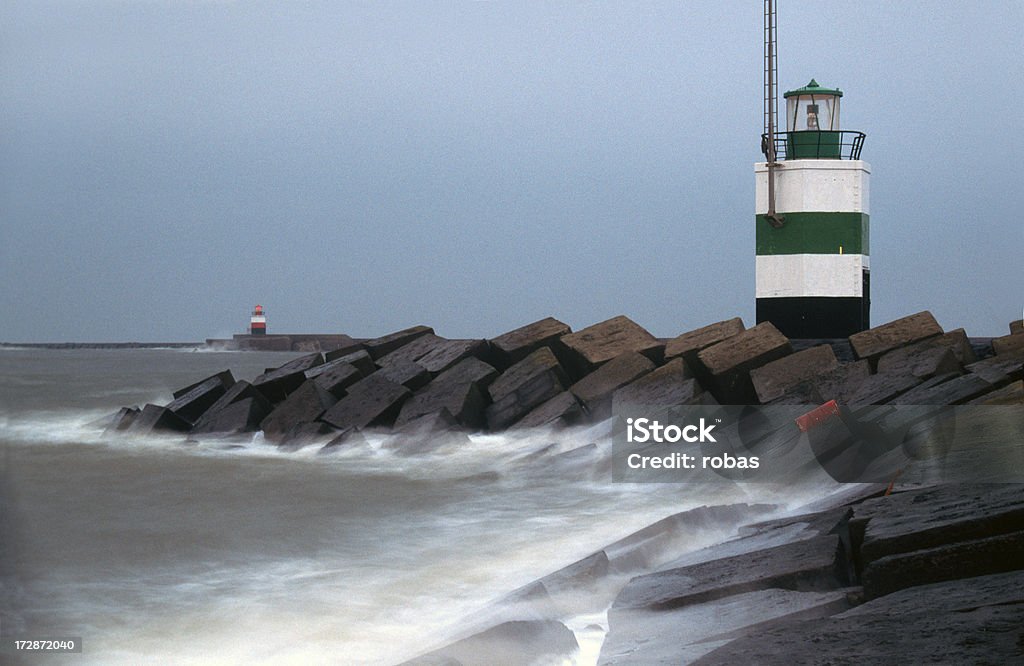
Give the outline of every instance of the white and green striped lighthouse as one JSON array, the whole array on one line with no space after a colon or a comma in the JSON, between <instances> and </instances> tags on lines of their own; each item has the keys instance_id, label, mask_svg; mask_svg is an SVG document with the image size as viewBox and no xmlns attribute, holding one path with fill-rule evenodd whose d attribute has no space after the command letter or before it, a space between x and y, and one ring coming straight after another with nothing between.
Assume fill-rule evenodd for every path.
<instances>
[{"instance_id":1,"label":"white and green striped lighthouse","mask_svg":"<svg viewBox=\"0 0 1024 666\"><path fill-rule=\"evenodd\" d=\"M773 121L762 142L767 161L756 163L756 322L770 321L789 338L841 338L869 328L870 291L869 234L869 165L859 158L865 136L862 132L839 129L841 90L824 88L812 79L806 87L785 92L787 131L775 133Z\"/></svg>"}]
</instances>

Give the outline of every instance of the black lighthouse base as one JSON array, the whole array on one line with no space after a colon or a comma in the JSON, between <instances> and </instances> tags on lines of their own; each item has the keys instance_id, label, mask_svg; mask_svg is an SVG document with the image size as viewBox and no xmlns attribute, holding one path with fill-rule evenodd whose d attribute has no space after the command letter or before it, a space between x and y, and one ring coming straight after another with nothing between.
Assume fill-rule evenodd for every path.
<instances>
[{"instance_id":1,"label":"black lighthouse base","mask_svg":"<svg viewBox=\"0 0 1024 666\"><path fill-rule=\"evenodd\" d=\"M869 315L869 299L865 297L790 297L788 298L759 298L756 302L756 316L757 324L768 320L787 337L796 339L843 338L870 328Z\"/></svg>"}]
</instances>

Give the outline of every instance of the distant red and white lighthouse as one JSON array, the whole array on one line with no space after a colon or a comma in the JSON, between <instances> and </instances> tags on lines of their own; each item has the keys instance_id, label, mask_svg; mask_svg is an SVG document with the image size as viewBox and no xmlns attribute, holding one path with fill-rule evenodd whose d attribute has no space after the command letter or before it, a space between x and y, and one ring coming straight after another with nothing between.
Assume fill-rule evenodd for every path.
<instances>
[{"instance_id":1,"label":"distant red and white lighthouse","mask_svg":"<svg viewBox=\"0 0 1024 666\"><path fill-rule=\"evenodd\" d=\"M263 308L261 305L256 305L252 313L250 321L250 335L266 335L266 320Z\"/></svg>"}]
</instances>

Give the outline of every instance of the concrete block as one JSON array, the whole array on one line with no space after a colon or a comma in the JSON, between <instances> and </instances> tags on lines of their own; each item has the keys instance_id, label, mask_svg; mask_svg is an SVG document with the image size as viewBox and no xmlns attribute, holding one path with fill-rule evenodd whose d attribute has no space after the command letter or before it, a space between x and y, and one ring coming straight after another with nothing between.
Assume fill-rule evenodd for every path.
<instances>
[{"instance_id":1,"label":"concrete block","mask_svg":"<svg viewBox=\"0 0 1024 666\"><path fill-rule=\"evenodd\" d=\"M427 385L431 379L431 374L422 366L415 362L403 362L381 368L378 373L382 376L413 391L415 391Z\"/></svg>"},{"instance_id":2,"label":"concrete block","mask_svg":"<svg viewBox=\"0 0 1024 666\"><path fill-rule=\"evenodd\" d=\"M957 329L948 333L905 346L886 353L878 358L877 369L878 373L893 372L910 372L923 379L940 374L957 371L965 364L974 363L977 359L964 329ZM943 354L947 350L949 355Z\"/></svg>"},{"instance_id":3,"label":"concrete block","mask_svg":"<svg viewBox=\"0 0 1024 666\"><path fill-rule=\"evenodd\" d=\"M575 655L579 647L573 632L560 622L552 620L521 620L506 622L404 663L400 666L434 666L459 664L466 666L489 664L517 664L562 663Z\"/></svg>"},{"instance_id":4,"label":"concrete block","mask_svg":"<svg viewBox=\"0 0 1024 666\"><path fill-rule=\"evenodd\" d=\"M570 326L552 317L548 317L500 335L490 341L493 348L501 364L506 368L520 361L541 347L547 347L563 336L571 333Z\"/></svg>"},{"instance_id":5,"label":"concrete block","mask_svg":"<svg viewBox=\"0 0 1024 666\"><path fill-rule=\"evenodd\" d=\"M504 429L543 403L564 391L568 381L564 371L549 347L543 347L536 350L512 366L489 385L488 392L493 403L487 409L487 417L488 427L492 430Z\"/></svg>"},{"instance_id":6,"label":"concrete block","mask_svg":"<svg viewBox=\"0 0 1024 666\"><path fill-rule=\"evenodd\" d=\"M312 369L306 373L307 379L313 381L319 386L332 394L335 398L339 399L345 395L347 388L363 378L363 374L357 367L339 359Z\"/></svg>"},{"instance_id":7,"label":"concrete block","mask_svg":"<svg viewBox=\"0 0 1024 666\"><path fill-rule=\"evenodd\" d=\"M705 326L682 334L674 338L667 343L665 349L665 360L681 357L689 363L694 361L701 350L723 341L744 331L745 327L741 319L737 317Z\"/></svg>"},{"instance_id":8,"label":"concrete block","mask_svg":"<svg viewBox=\"0 0 1024 666\"><path fill-rule=\"evenodd\" d=\"M562 336L559 341L570 353L576 367L567 369L580 375L588 373L603 364L627 352L637 352L659 362L663 356L664 345L647 331L625 316L618 316L573 333Z\"/></svg>"},{"instance_id":9,"label":"concrete block","mask_svg":"<svg viewBox=\"0 0 1024 666\"><path fill-rule=\"evenodd\" d=\"M391 437L382 443L383 448L395 450L404 455L411 455L424 453L443 447L461 447L471 444L471 440L458 421L443 407L440 411L418 417L396 429Z\"/></svg>"},{"instance_id":10,"label":"concrete block","mask_svg":"<svg viewBox=\"0 0 1024 666\"><path fill-rule=\"evenodd\" d=\"M299 424L314 421L337 402L337 398L324 388L318 384L316 380L307 380L278 405L273 410L260 424L267 440L278 441L290 430Z\"/></svg>"},{"instance_id":11,"label":"concrete block","mask_svg":"<svg viewBox=\"0 0 1024 666\"><path fill-rule=\"evenodd\" d=\"M1024 320L1017 320L1009 323L1009 329L1011 334L1024 334Z\"/></svg>"},{"instance_id":12,"label":"concrete block","mask_svg":"<svg viewBox=\"0 0 1024 666\"><path fill-rule=\"evenodd\" d=\"M191 435L238 434L258 431L260 423L266 418L270 411L269 403L261 395L257 397L245 397L230 403L219 409L215 410L211 409L199 420L191 431Z\"/></svg>"},{"instance_id":13,"label":"concrete block","mask_svg":"<svg viewBox=\"0 0 1024 666\"><path fill-rule=\"evenodd\" d=\"M974 374L997 386L1002 385L1020 379L1024 379L1024 350L992 357L967 365L965 369L970 373Z\"/></svg>"},{"instance_id":14,"label":"concrete block","mask_svg":"<svg viewBox=\"0 0 1024 666\"><path fill-rule=\"evenodd\" d=\"M133 435L147 435L162 432L187 432L192 429L192 424L164 407L146 403L140 414L136 416L129 427L123 432Z\"/></svg>"},{"instance_id":15,"label":"concrete block","mask_svg":"<svg viewBox=\"0 0 1024 666\"><path fill-rule=\"evenodd\" d=\"M961 404L990 392L995 387L982 378L974 374L965 375L952 377L933 386L915 388L895 398L891 403L909 405L948 405Z\"/></svg>"},{"instance_id":16,"label":"concrete block","mask_svg":"<svg viewBox=\"0 0 1024 666\"><path fill-rule=\"evenodd\" d=\"M464 359L472 357L480 358L485 355L488 349L487 340L476 339L472 340L445 340L436 346L423 356L415 360L433 374L438 374L452 367Z\"/></svg>"},{"instance_id":17,"label":"concrete block","mask_svg":"<svg viewBox=\"0 0 1024 666\"><path fill-rule=\"evenodd\" d=\"M401 427L422 416L447 409L461 425L475 429L483 428L485 421L485 410L488 401L485 392L476 381L442 381L438 378L416 393L404 404L395 423L396 427Z\"/></svg>"},{"instance_id":18,"label":"concrete block","mask_svg":"<svg viewBox=\"0 0 1024 666\"><path fill-rule=\"evenodd\" d=\"M874 405L887 403L903 393L922 383L921 379L910 373L894 374L888 373L871 375L862 383L850 400L850 405Z\"/></svg>"},{"instance_id":19,"label":"concrete block","mask_svg":"<svg viewBox=\"0 0 1024 666\"><path fill-rule=\"evenodd\" d=\"M383 368L404 363L416 362L446 340L431 333L421 335L383 356L376 359L376 366Z\"/></svg>"},{"instance_id":20,"label":"concrete block","mask_svg":"<svg viewBox=\"0 0 1024 666\"><path fill-rule=\"evenodd\" d=\"M604 364L571 386L570 390L582 403L592 419L598 420L611 417L612 397L615 391L635 381L653 370L656 366L650 359L638 352L630 351L618 356Z\"/></svg>"},{"instance_id":21,"label":"concrete block","mask_svg":"<svg viewBox=\"0 0 1024 666\"><path fill-rule=\"evenodd\" d=\"M340 432L330 425L320 421L307 421L294 424L277 438L279 448L294 451L314 444L323 445L337 436Z\"/></svg>"},{"instance_id":22,"label":"concrete block","mask_svg":"<svg viewBox=\"0 0 1024 666\"><path fill-rule=\"evenodd\" d=\"M831 347L827 345L820 345L794 353L751 370L750 377L760 403L767 403L781 397L799 384L816 378L837 368L839 364Z\"/></svg>"},{"instance_id":23,"label":"concrete block","mask_svg":"<svg viewBox=\"0 0 1024 666\"><path fill-rule=\"evenodd\" d=\"M360 446L368 444L367 439L360 429L356 428L351 428L341 432L321 447L318 454L327 454L339 452L345 447Z\"/></svg>"},{"instance_id":24,"label":"concrete block","mask_svg":"<svg viewBox=\"0 0 1024 666\"><path fill-rule=\"evenodd\" d=\"M199 386L205 382L215 378L220 378L222 384L225 388L229 388L236 382L230 370L225 370L213 375L209 376L173 392L173 399L178 399Z\"/></svg>"},{"instance_id":25,"label":"concrete block","mask_svg":"<svg viewBox=\"0 0 1024 666\"><path fill-rule=\"evenodd\" d=\"M859 359L868 358L873 360L894 349L931 337L942 335L943 331L929 311L923 311L850 336L851 346Z\"/></svg>"},{"instance_id":26,"label":"concrete block","mask_svg":"<svg viewBox=\"0 0 1024 666\"><path fill-rule=\"evenodd\" d=\"M1012 353L1024 351L1024 335L1018 333L995 338L992 341L992 348L997 356L1013 354Z\"/></svg>"},{"instance_id":27,"label":"concrete block","mask_svg":"<svg viewBox=\"0 0 1024 666\"><path fill-rule=\"evenodd\" d=\"M671 406L687 404L694 400L703 390L695 378L690 377L684 360L680 356L668 361L665 365L650 372L613 392L613 405L616 409L629 405L637 408Z\"/></svg>"},{"instance_id":28,"label":"concrete block","mask_svg":"<svg viewBox=\"0 0 1024 666\"><path fill-rule=\"evenodd\" d=\"M374 359L378 359L405 345L421 336L435 333L432 328L425 326L415 326L364 342L364 347Z\"/></svg>"},{"instance_id":29,"label":"concrete block","mask_svg":"<svg viewBox=\"0 0 1024 666\"><path fill-rule=\"evenodd\" d=\"M365 428L372 425L390 425L398 414L403 404L411 394L408 389L375 373L348 388L348 394L322 415L320 420L342 430L353 428Z\"/></svg>"},{"instance_id":30,"label":"concrete block","mask_svg":"<svg viewBox=\"0 0 1024 666\"><path fill-rule=\"evenodd\" d=\"M306 381L305 372L323 363L323 355L317 352L293 360L275 369L269 370L254 379L252 383L270 402L275 403L282 401L290 393L295 390Z\"/></svg>"},{"instance_id":31,"label":"concrete block","mask_svg":"<svg viewBox=\"0 0 1024 666\"><path fill-rule=\"evenodd\" d=\"M835 400L841 404L851 404L853 398L863 383L871 374L870 364L866 359L842 364L836 368L815 378L813 382L824 401Z\"/></svg>"},{"instance_id":32,"label":"concrete block","mask_svg":"<svg viewBox=\"0 0 1024 666\"><path fill-rule=\"evenodd\" d=\"M789 340L769 322L764 322L698 352L697 363L709 377L705 388L710 390L718 401L724 404L755 404L756 394L749 375L751 370L788 355L792 350Z\"/></svg>"},{"instance_id":33,"label":"concrete block","mask_svg":"<svg viewBox=\"0 0 1024 666\"><path fill-rule=\"evenodd\" d=\"M969 401L964 404L993 405L1019 405L1024 404L1024 381L1019 380L1002 388L991 391Z\"/></svg>"},{"instance_id":34,"label":"concrete block","mask_svg":"<svg viewBox=\"0 0 1024 666\"><path fill-rule=\"evenodd\" d=\"M134 407L122 407L118 412L111 416L103 432L104 437L121 433L128 429L141 412L140 408Z\"/></svg>"},{"instance_id":35,"label":"concrete block","mask_svg":"<svg viewBox=\"0 0 1024 666\"><path fill-rule=\"evenodd\" d=\"M356 367L366 377L378 368L367 351L361 348L357 350L347 353L330 352L324 355L326 363L337 361L348 363Z\"/></svg>"},{"instance_id":36,"label":"concrete block","mask_svg":"<svg viewBox=\"0 0 1024 666\"><path fill-rule=\"evenodd\" d=\"M562 427L579 423L585 416L582 406L570 391L564 391L535 408L513 424L514 428Z\"/></svg>"}]
</instances>

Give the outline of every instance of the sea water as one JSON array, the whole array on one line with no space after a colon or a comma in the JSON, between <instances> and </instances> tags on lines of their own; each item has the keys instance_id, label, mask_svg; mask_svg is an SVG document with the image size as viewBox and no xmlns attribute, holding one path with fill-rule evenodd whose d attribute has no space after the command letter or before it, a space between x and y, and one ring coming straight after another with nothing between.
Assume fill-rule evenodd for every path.
<instances>
[{"instance_id":1,"label":"sea water","mask_svg":"<svg viewBox=\"0 0 1024 666\"><path fill-rule=\"evenodd\" d=\"M312 447L286 453L256 435L237 442L187 443L182 436L104 438L95 421L125 405L169 402L173 390L229 367L238 379L249 379L297 354L171 350L62 350L0 349L0 633L6 636L75 636L82 640L82 654L32 658L32 663L160 664L390 664L410 658L465 633L466 618L478 617L498 598L663 517L702 505L773 501L783 510L836 490L832 485L802 491L765 485L613 484L607 461L606 433L601 425L571 430L472 436L471 443L408 456L380 446L381 436L325 456ZM613 591L577 616L564 618L582 646L572 663L595 664ZM728 532L695 535L683 548L698 548L732 535ZM590 445L585 456L529 456L554 444L548 454Z\"/></svg>"}]
</instances>

